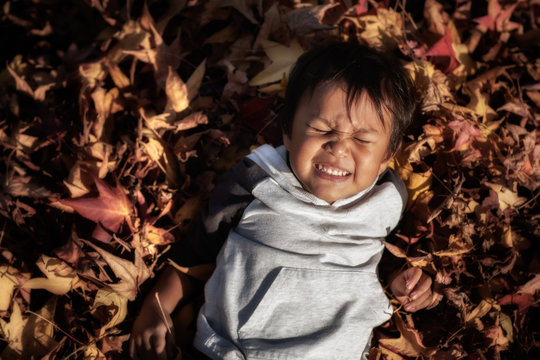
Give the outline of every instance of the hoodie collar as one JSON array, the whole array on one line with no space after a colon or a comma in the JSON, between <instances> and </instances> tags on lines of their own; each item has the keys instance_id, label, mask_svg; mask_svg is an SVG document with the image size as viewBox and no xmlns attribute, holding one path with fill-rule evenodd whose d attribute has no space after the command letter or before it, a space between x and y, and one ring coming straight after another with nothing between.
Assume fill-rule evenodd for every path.
<instances>
[{"instance_id":1,"label":"hoodie collar","mask_svg":"<svg viewBox=\"0 0 540 360\"><path fill-rule=\"evenodd\" d=\"M349 197L337 200L331 204L324 200L317 197L311 193L303 189L301 184L292 171L287 160L288 155L286 149L283 145L275 148L267 144L265 144L252 151L253 152L247 156L256 163L273 179L284 189L292 195L301 200L319 206L326 206L336 208L346 206L355 202L361 198L371 190L377 182L378 178L367 188L356 194Z\"/></svg>"}]
</instances>

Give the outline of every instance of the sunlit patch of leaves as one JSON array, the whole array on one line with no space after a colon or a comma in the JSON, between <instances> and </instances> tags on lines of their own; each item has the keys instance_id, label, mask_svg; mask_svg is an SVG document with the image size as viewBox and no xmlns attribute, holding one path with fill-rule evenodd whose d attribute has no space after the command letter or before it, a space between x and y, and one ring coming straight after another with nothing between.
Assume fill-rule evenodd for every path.
<instances>
[{"instance_id":1,"label":"sunlit patch of leaves","mask_svg":"<svg viewBox=\"0 0 540 360\"><path fill-rule=\"evenodd\" d=\"M279 129L275 122L290 68L302 51L328 39L354 40L395 53L410 71L417 88L417 119L392 165L404 179L409 191L407 210L397 231L386 241L388 250L380 270L402 264L419 267L433 277L439 303L435 307L412 314L401 311L396 300L393 319L376 330L370 359L533 358L539 354L537 316L540 284L538 195L540 175L540 148L537 131L540 120L540 62L537 58L540 14L539 1L325 1L315 2L261 0L133 2L77 1L5 1L0 12L3 69L0 73L0 318L0 357L4 359L34 358L123 358L133 319L171 243L185 234L219 175L259 143L279 143ZM193 319L194 311L182 312L185 324Z\"/></svg>"}]
</instances>

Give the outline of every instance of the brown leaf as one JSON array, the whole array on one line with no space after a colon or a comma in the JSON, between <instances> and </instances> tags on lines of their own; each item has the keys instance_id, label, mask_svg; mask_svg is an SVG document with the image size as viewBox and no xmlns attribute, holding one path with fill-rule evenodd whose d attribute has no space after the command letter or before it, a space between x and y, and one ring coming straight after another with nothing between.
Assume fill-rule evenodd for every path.
<instances>
[{"instance_id":1,"label":"brown leaf","mask_svg":"<svg viewBox=\"0 0 540 360\"><path fill-rule=\"evenodd\" d=\"M321 22L326 12L334 8L339 7L339 4L324 4L326 5L308 6L301 7L292 11L287 14L287 23L291 31L301 36L314 31L331 29L334 27L326 25Z\"/></svg>"},{"instance_id":2,"label":"brown leaf","mask_svg":"<svg viewBox=\"0 0 540 360\"><path fill-rule=\"evenodd\" d=\"M383 346L403 356L423 356L430 357L437 349L424 347L420 333L411 326L407 325L403 320L399 314L395 313L393 317L396 323L396 326L400 333L400 338L382 339L379 341Z\"/></svg>"}]
</instances>

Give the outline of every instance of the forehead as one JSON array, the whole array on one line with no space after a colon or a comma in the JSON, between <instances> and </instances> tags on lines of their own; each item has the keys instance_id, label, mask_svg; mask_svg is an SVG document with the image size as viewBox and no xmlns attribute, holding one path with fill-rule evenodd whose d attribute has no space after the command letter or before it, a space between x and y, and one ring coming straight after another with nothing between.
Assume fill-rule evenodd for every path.
<instances>
[{"instance_id":1,"label":"forehead","mask_svg":"<svg viewBox=\"0 0 540 360\"><path fill-rule=\"evenodd\" d=\"M313 91L306 91L301 98L298 110L302 109L308 116L318 117L332 125L337 126L343 126L348 125L361 130L367 128L371 128L383 133L388 133L393 121L391 114L387 107L383 104L379 104L379 109L365 89L355 92L348 89L345 83L328 83L317 86Z\"/></svg>"}]
</instances>

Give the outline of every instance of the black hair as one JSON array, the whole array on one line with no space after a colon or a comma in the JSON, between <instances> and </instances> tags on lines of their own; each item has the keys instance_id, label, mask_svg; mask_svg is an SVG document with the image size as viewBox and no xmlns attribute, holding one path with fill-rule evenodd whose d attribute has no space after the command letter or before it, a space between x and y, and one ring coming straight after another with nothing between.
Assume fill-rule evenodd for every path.
<instances>
[{"instance_id":1,"label":"black hair","mask_svg":"<svg viewBox=\"0 0 540 360\"><path fill-rule=\"evenodd\" d=\"M311 96L317 87L330 83L343 83L346 87L348 112L361 95L365 91L373 103L381 121L385 126L383 114L385 109L392 115L392 128L387 152L390 156L395 153L400 145L402 136L406 128L410 125L415 106L414 86L408 73L395 58L369 47L350 42L342 42L324 45L313 49L301 55L291 71L286 91L284 105L280 112L280 121L283 132L290 137L292 132L292 124L299 103L303 96L307 94Z\"/></svg>"}]
</instances>

